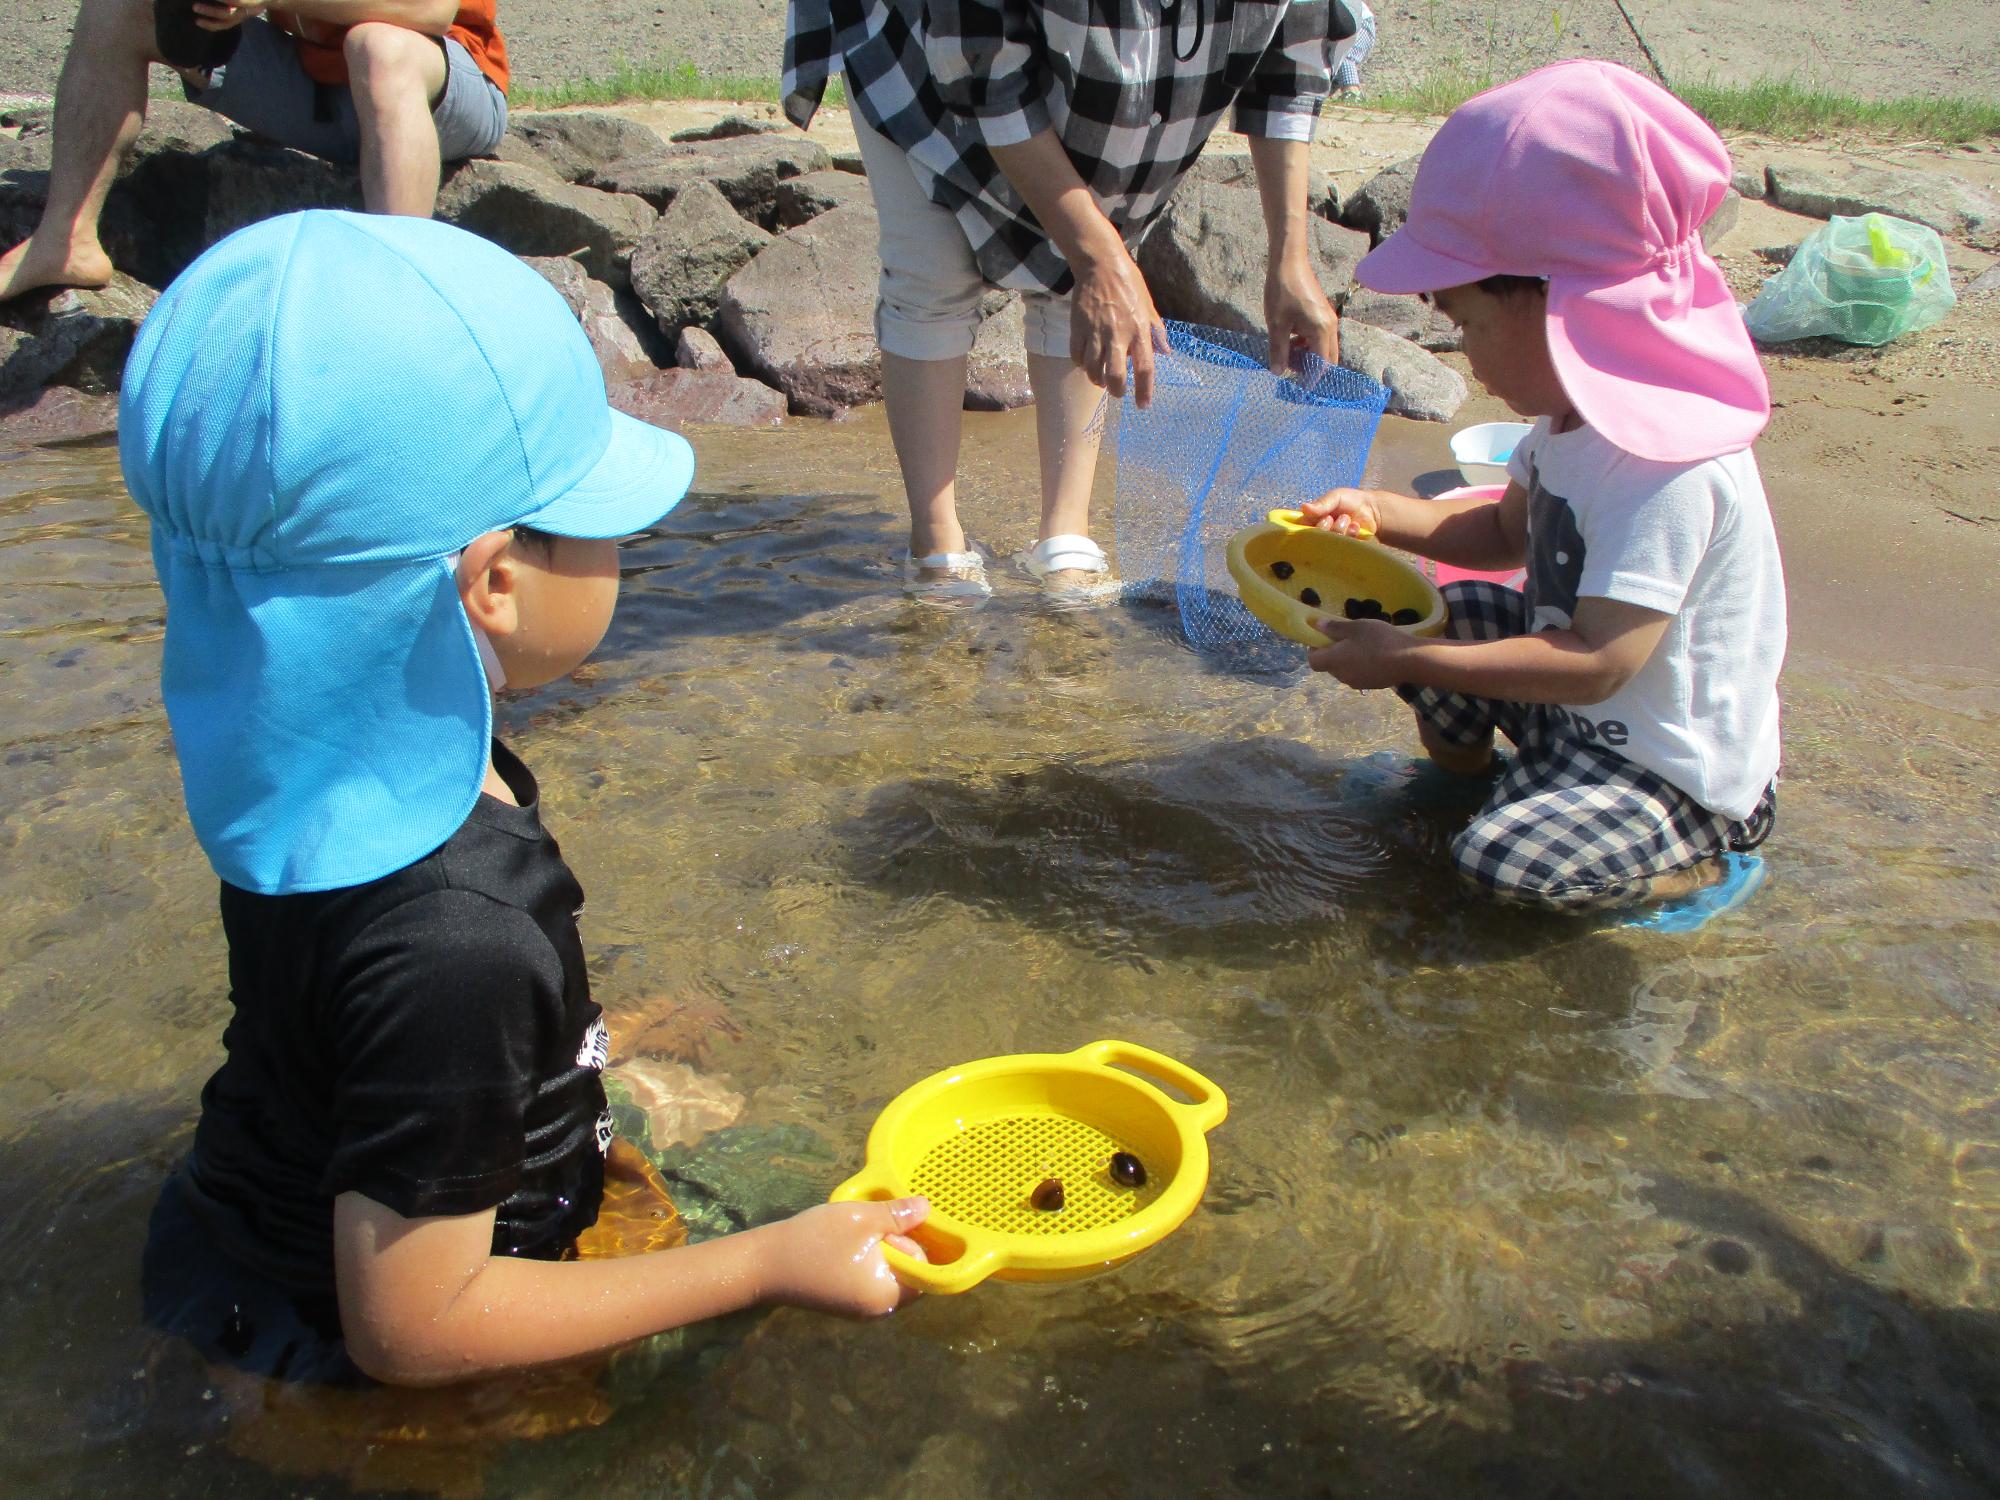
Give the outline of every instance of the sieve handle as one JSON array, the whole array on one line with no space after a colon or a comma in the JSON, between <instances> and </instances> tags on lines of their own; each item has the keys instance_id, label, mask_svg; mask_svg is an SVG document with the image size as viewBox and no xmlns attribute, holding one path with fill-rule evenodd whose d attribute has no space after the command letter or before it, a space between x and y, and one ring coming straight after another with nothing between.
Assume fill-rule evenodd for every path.
<instances>
[{"instance_id":1,"label":"sieve handle","mask_svg":"<svg viewBox=\"0 0 2000 1500\"><path fill-rule=\"evenodd\" d=\"M1205 1134L1227 1118L1227 1099L1220 1087L1199 1072L1170 1057L1139 1044L1107 1039L1080 1048L1075 1055L1097 1066L1119 1065L1163 1083L1188 1096L1186 1104L1170 1098L1167 1102L1171 1107L1190 1113L1194 1125Z\"/></svg>"},{"instance_id":2,"label":"sieve handle","mask_svg":"<svg viewBox=\"0 0 2000 1500\"><path fill-rule=\"evenodd\" d=\"M925 1293L956 1294L969 1290L1000 1268L1000 1256L996 1247L970 1248L956 1259L942 1264L935 1264L911 1257L894 1246L884 1243L881 1247L884 1258L899 1280Z\"/></svg>"},{"instance_id":3,"label":"sieve handle","mask_svg":"<svg viewBox=\"0 0 2000 1500\"><path fill-rule=\"evenodd\" d=\"M1302 512L1295 508L1282 508L1269 511L1266 518L1269 523L1290 530L1312 530L1302 521ZM1374 539L1375 533L1372 528L1357 527L1353 532L1345 534L1363 540ZM1330 533L1338 536L1343 533Z\"/></svg>"}]
</instances>

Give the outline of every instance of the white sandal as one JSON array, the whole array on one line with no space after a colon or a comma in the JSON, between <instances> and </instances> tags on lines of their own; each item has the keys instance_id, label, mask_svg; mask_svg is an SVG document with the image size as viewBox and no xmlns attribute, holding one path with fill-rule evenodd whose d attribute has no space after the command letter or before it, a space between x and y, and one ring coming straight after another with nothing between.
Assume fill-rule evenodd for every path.
<instances>
[{"instance_id":1,"label":"white sandal","mask_svg":"<svg viewBox=\"0 0 2000 1500\"><path fill-rule=\"evenodd\" d=\"M961 552L940 551L920 557L906 553L904 561L904 583L909 592L926 598L989 597L992 589L986 578L984 558L977 551Z\"/></svg>"},{"instance_id":2,"label":"white sandal","mask_svg":"<svg viewBox=\"0 0 2000 1500\"><path fill-rule=\"evenodd\" d=\"M1033 578L1045 582L1052 573L1065 572L1099 575L1092 582L1054 586L1051 591L1057 595L1072 598L1097 597L1117 590L1118 584L1110 575L1110 564L1102 548L1086 535L1062 534L1042 539L1031 548L1017 554L1016 561Z\"/></svg>"}]
</instances>

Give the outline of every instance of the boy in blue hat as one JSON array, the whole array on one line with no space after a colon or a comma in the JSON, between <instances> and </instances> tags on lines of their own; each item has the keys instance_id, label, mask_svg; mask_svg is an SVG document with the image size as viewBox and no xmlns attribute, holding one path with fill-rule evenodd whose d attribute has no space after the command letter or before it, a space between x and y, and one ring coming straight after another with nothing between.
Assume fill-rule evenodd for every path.
<instances>
[{"instance_id":1,"label":"boy in blue hat","mask_svg":"<svg viewBox=\"0 0 2000 1500\"><path fill-rule=\"evenodd\" d=\"M156 1210L146 1272L149 1316L220 1358L291 1378L432 1383L567 1359L754 1303L786 1302L857 1315L888 1313L908 1298L879 1251L924 1218L924 1200L819 1206L786 1221L662 1254L558 1264L597 1215L611 1133L600 1073L608 1047L575 926L583 894L539 820L535 778L492 734L491 691L557 680L587 657L606 629L619 587L616 539L654 524L687 490L694 460L682 438L611 411L588 340L553 289L513 257L474 235L428 221L310 211L256 224L215 246L165 292L134 345L121 396L120 453L130 491L152 519L152 548L168 606L162 684L192 826L220 879L234 1012L189 1153Z\"/></svg>"}]
</instances>

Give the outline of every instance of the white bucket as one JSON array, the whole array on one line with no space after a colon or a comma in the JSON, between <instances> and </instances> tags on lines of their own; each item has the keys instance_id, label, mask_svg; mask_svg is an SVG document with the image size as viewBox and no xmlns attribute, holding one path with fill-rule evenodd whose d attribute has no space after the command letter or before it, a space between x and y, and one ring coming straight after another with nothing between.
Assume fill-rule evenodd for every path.
<instances>
[{"instance_id":1,"label":"white bucket","mask_svg":"<svg viewBox=\"0 0 2000 1500\"><path fill-rule=\"evenodd\" d=\"M1451 440L1451 449L1459 470L1469 484L1506 484L1509 478L1507 463L1518 443L1532 431L1532 424L1515 422L1491 422L1472 426L1455 433Z\"/></svg>"}]
</instances>

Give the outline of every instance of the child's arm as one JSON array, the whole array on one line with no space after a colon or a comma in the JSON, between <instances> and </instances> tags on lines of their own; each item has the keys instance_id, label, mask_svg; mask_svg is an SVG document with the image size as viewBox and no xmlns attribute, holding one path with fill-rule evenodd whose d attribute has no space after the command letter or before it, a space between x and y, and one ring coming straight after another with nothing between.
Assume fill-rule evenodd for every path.
<instances>
[{"instance_id":1,"label":"child's arm","mask_svg":"<svg viewBox=\"0 0 2000 1500\"><path fill-rule=\"evenodd\" d=\"M1580 598L1570 627L1492 641L1460 641L1416 638L1382 621L1314 620L1314 625L1333 643L1309 652L1308 664L1355 688L1384 688L1406 683L1510 701L1586 705L1606 700L1620 690L1651 656L1672 618L1669 614L1601 597Z\"/></svg>"},{"instance_id":2,"label":"child's arm","mask_svg":"<svg viewBox=\"0 0 2000 1500\"><path fill-rule=\"evenodd\" d=\"M762 1303L785 1303L856 1316L886 1315L916 1294L897 1281L879 1250L884 1239L921 1254L901 1233L920 1223L929 1209L923 1198L819 1205L792 1218L692 1246L630 1257L560 1263L491 1256L494 1212L411 1219L351 1190L334 1199L335 1280L349 1355L364 1372L391 1385L430 1385L603 1352L638 1338Z\"/></svg>"},{"instance_id":3,"label":"child's arm","mask_svg":"<svg viewBox=\"0 0 2000 1500\"><path fill-rule=\"evenodd\" d=\"M1382 490L1336 489L1299 507L1306 523L1343 535L1372 535L1385 544L1456 566L1479 569L1518 567L1525 564L1527 540L1527 493L1519 481L1511 481L1500 499L1423 500Z\"/></svg>"}]
</instances>

